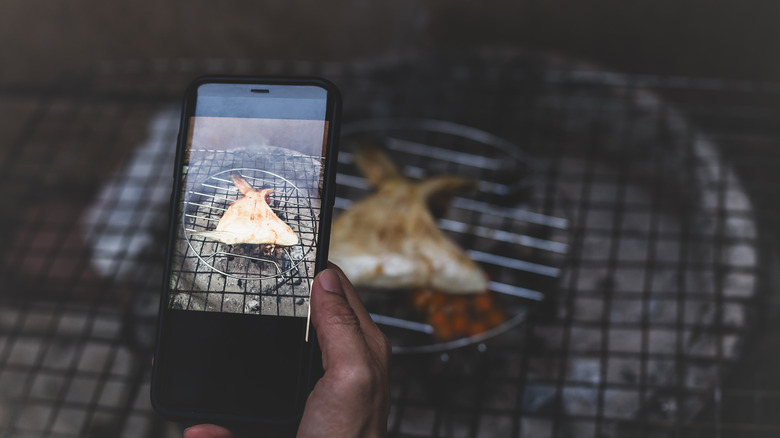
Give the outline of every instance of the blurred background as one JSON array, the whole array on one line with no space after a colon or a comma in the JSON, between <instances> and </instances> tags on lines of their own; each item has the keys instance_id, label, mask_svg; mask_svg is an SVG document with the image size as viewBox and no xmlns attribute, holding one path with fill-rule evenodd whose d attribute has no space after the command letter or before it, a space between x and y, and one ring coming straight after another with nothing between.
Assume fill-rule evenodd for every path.
<instances>
[{"instance_id":1,"label":"blurred background","mask_svg":"<svg viewBox=\"0 0 780 438\"><path fill-rule=\"evenodd\" d=\"M7 82L50 81L64 74L79 74L103 62L122 60L150 61L157 59L222 59L336 61L373 58L382 54L430 48L455 48L482 45L495 45L537 48L585 59L621 72L773 80L780 75L780 62L775 54L780 41L775 19L780 6L769 0L755 0L740 5L726 0L646 1L629 2L606 1L584 4L572 1L490 1L478 4L466 1L423 1L377 2L338 0L326 4L282 1L246 2L234 1L217 4L203 0L191 2L136 2L118 5L92 0L40 5L21 1L6 1L0 24L2 35L2 76Z\"/></svg>"},{"instance_id":2,"label":"blurred background","mask_svg":"<svg viewBox=\"0 0 780 438\"><path fill-rule=\"evenodd\" d=\"M447 344L390 330L396 345L390 437L774 437L780 433L777 266L780 177L780 4L771 0L541 1L241 1L36 2L8 0L0 13L0 360L0 437L179 437L181 427L158 418L149 408L148 386L174 146L180 98L189 80L206 73L319 75L335 81L344 94L344 138L366 133L385 138L391 153L407 174L460 173L490 184L471 197L458 198L438 224L489 271L509 318L497 331ZM347 155L340 163L339 211L368 192ZM495 168L441 162L424 151L451 150L505 163ZM373 312L382 313L404 305L381 298L370 300ZM508 186L508 193L488 189Z\"/></svg>"}]
</instances>

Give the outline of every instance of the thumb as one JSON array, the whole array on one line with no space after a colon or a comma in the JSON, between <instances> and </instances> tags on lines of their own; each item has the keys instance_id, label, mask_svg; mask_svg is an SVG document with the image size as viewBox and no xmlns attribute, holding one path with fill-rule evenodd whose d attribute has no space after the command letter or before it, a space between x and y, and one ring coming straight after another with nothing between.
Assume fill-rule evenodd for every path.
<instances>
[{"instance_id":1,"label":"thumb","mask_svg":"<svg viewBox=\"0 0 780 438\"><path fill-rule=\"evenodd\" d=\"M234 435L229 430L217 425L205 424L188 427L184 432L184 438L234 438Z\"/></svg>"},{"instance_id":2,"label":"thumb","mask_svg":"<svg viewBox=\"0 0 780 438\"><path fill-rule=\"evenodd\" d=\"M332 269L325 269L317 275L313 283L311 301L312 323L316 331L322 352L323 365L326 370L330 367L338 367L339 363L349 364L366 353L367 345L361 328L360 319L350 304L346 288L338 274Z\"/></svg>"}]
</instances>

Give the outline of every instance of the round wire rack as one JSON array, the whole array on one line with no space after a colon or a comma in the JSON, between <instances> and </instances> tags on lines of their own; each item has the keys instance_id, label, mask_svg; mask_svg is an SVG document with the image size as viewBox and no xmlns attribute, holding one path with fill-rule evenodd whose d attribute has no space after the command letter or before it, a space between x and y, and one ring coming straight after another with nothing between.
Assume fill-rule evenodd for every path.
<instances>
[{"instance_id":1,"label":"round wire rack","mask_svg":"<svg viewBox=\"0 0 780 438\"><path fill-rule=\"evenodd\" d=\"M444 214L437 218L437 225L478 263L490 278L489 289L496 297L499 307L505 312L506 320L499 325L480 332L448 339L437 338L433 327L425 321L425 315L411 310L410 290L362 290L362 295L372 316L390 338L395 354L441 352L485 341L523 323L528 311L544 298L555 286L568 250L568 221L559 210L556 216L537 213L533 207L540 197L538 168L534 159L522 152L521 148L504 139L480 129L452 122L432 119L369 119L346 124L342 129L344 150L340 155L336 207L337 212L348 209L352 203L369 195L372 190L355 165L350 147L369 138L382 144L405 175L416 180L447 174L465 177L477 181L477 190L454 198Z\"/></svg>"}]
</instances>

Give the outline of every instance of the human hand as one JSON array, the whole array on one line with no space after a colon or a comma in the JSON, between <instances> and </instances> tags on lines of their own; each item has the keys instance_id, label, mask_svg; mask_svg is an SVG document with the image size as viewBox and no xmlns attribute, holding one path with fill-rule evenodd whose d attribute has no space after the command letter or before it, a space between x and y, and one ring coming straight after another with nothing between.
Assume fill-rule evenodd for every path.
<instances>
[{"instance_id":1,"label":"human hand","mask_svg":"<svg viewBox=\"0 0 780 438\"><path fill-rule=\"evenodd\" d=\"M389 410L389 384L388 369L390 357L390 345L387 339L371 319L350 282L338 267L331 265L329 269L324 270L315 277L311 293L311 317L322 351L322 359L325 372L309 396L298 430L298 437L380 437L385 435ZM213 425L199 425L186 429L184 438L238 438L237 434L225 428Z\"/></svg>"}]
</instances>

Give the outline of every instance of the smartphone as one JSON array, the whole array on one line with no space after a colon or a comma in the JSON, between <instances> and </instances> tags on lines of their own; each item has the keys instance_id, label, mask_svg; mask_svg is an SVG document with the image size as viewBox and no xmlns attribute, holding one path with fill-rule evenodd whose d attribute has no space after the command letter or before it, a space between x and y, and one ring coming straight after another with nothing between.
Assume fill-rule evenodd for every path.
<instances>
[{"instance_id":1,"label":"smartphone","mask_svg":"<svg viewBox=\"0 0 780 438\"><path fill-rule=\"evenodd\" d=\"M292 424L301 416L308 394L322 373L320 350L310 322L309 298L313 277L326 266L333 199L341 96L335 86L326 80L301 78L205 77L195 80L186 90L177 145L164 280L151 385L151 400L155 409L170 420L195 422Z\"/></svg>"}]
</instances>

